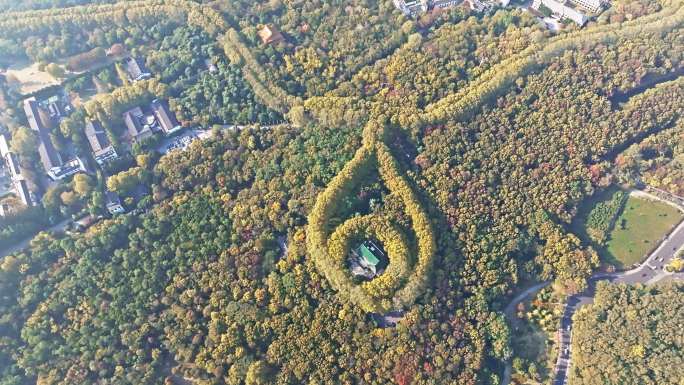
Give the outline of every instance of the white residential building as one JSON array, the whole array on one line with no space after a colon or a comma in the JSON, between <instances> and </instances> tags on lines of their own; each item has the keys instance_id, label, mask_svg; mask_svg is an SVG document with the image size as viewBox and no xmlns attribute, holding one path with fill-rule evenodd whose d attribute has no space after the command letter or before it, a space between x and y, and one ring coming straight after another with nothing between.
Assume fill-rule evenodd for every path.
<instances>
[{"instance_id":1,"label":"white residential building","mask_svg":"<svg viewBox=\"0 0 684 385\"><path fill-rule=\"evenodd\" d=\"M452 7L458 5L463 2L461 1L463 0L433 0L432 3L432 8L440 9L444 9Z\"/></svg>"},{"instance_id":2,"label":"white residential building","mask_svg":"<svg viewBox=\"0 0 684 385\"><path fill-rule=\"evenodd\" d=\"M414 17L431 9L446 9L461 4L464 0L393 0L395 7L402 11L405 15Z\"/></svg>"},{"instance_id":3,"label":"white residential building","mask_svg":"<svg viewBox=\"0 0 684 385\"><path fill-rule=\"evenodd\" d=\"M36 204L36 200L26 181L21 167L17 155L11 151L8 144L5 135L0 135L0 155L9 170L9 174L17 196L25 206L33 206Z\"/></svg>"},{"instance_id":4,"label":"white residential building","mask_svg":"<svg viewBox=\"0 0 684 385\"><path fill-rule=\"evenodd\" d=\"M594 13L599 12L602 8L604 4L605 3L601 0L570 0L572 3L590 12Z\"/></svg>"},{"instance_id":5,"label":"white residential building","mask_svg":"<svg viewBox=\"0 0 684 385\"><path fill-rule=\"evenodd\" d=\"M119 196L111 191L106 191L106 207L109 213L113 215L125 213L125 210L121 203Z\"/></svg>"},{"instance_id":6,"label":"white residential building","mask_svg":"<svg viewBox=\"0 0 684 385\"><path fill-rule=\"evenodd\" d=\"M547 8L555 15L561 18L561 19L566 18L573 21L580 26L583 26L588 20L586 16L580 12L570 7L565 4L555 0L534 0L532 6L535 10L539 10L542 5Z\"/></svg>"}]
</instances>

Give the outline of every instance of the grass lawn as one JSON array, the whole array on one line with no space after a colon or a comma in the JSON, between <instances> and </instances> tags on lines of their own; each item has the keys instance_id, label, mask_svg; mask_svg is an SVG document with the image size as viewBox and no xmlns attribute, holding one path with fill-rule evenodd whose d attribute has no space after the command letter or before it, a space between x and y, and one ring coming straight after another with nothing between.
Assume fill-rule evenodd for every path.
<instances>
[{"instance_id":1,"label":"grass lawn","mask_svg":"<svg viewBox=\"0 0 684 385\"><path fill-rule=\"evenodd\" d=\"M642 260L644 256L657 246L662 238L682 219L683 214L673 207L667 204L638 197L630 196L624 206L609 237L606 247L600 251L605 262L613 265L619 269L624 269Z\"/></svg>"}]
</instances>

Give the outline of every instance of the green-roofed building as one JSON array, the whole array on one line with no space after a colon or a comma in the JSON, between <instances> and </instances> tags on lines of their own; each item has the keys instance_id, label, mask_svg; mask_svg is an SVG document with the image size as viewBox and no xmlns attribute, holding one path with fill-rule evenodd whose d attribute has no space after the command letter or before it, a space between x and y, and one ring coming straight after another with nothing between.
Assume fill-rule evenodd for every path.
<instances>
[{"instance_id":1,"label":"green-roofed building","mask_svg":"<svg viewBox=\"0 0 684 385\"><path fill-rule=\"evenodd\" d=\"M371 274L373 277L382 273L386 267L388 263L387 257L386 257L384 252L371 240L367 240L360 245L355 251L356 257L357 255L359 265L365 269L370 270Z\"/></svg>"},{"instance_id":2,"label":"green-roofed building","mask_svg":"<svg viewBox=\"0 0 684 385\"><path fill-rule=\"evenodd\" d=\"M380 261L370 249L364 244L362 244L359 248L359 253L366 265L372 266L376 266L378 265Z\"/></svg>"}]
</instances>

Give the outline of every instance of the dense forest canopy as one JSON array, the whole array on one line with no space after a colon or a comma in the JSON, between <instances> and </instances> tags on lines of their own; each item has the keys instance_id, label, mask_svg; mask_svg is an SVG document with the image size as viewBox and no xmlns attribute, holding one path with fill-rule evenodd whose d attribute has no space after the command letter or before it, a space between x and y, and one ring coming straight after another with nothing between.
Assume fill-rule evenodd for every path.
<instances>
[{"instance_id":1,"label":"dense forest canopy","mask_svg":"<svg viewBox=\"0 0 684 385\"><path fill-rule=\"evenodd\" d=\"M82 234L38 234L25 250L3 258L0 267L0 384L248 384L500 384L504 362L511 357L509 329L501 312L509 295L524 281L553 280L559 296L581 291L601 262L594 250L567 229L581 201L609 184L658 179L660 185L678 192L684 179L667 171L680 172L684 83L682 76L682 4L678 1L618 1L605 17L582 30L551 36L529 14L513 9L475 15L460 7L414 20L402 16L389 1L226 1L146 0L114 3L35 1L0 20L1 62L54 62L95 49L119 47L144 61L154 78L132 84L118 62L89 72L86 80L64 80L75 92L94 87L98 92L52 131L58 142L72 142L81 155L89 152L82 130L86 118L98 118L119 150L123 111L163 96L185 126L211 128L212 137L163 156L138 145L125 160L93 176L96 182L72 181L46 193L44 210L54 216L96 206L106 185L132 201L134 186L145 185L150 192L134 212L102 220ZM361 296L348 285L342 261L352 238L360 235L380 237L392 253L405 257L384 280L365 282ZM23 97L11 84L1 83L3 114L23 161L36 164L25 119L17 107ZM21 227L22 216L0 223L0 246L9 245L13 235L35 231ZM286 39L280 44L263 44L257 33L265 24L277 27ZM605 289L605 297L634 290L659 299L665 289ZM402 315L397 327L381 328L382 313L393 309ZM663 367L662 379L677 375ZM44 217L42 210L21 215ZM601 299L596 307L614 305Z\"/></svg>"},{"instance_id":2,"label":"dense forest canopy","mask_svg":"<svg viewBox=\"0 0 684 385\"><path fill-rule=\"evenodd\" d=\"M595 303L577 313L573 338L574 367L570 377L570 384L620 383L625 384L669 384L676 385L681 383L681 374L671 368L680 368L684 360L684 344L681 338L681 326L684 321L684 285L672 283L652 287L620 285L599 285Z\"/></svg>"},{"instance_id":3,"label":"dense forest canopy","mask_svg":"<svg viewBox=\"0 0 684 385\"><path fill-rule=\"evenodd\" d=\"M23 0L19 1L13 0L2 0L0 3L0 11L19 11L39 9L68 7L87 4L110 3L114 2L114 0Z\"/></svg>"}]
</instances>

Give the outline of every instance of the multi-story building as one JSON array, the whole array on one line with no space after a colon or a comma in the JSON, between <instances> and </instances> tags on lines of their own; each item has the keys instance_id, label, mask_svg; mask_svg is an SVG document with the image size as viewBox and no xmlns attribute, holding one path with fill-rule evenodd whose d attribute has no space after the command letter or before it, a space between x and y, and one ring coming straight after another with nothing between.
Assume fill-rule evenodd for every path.
<instances>
[{"instance_id":1,"label":"multi-story building","mask_svg":"<svg viewBox=\"0 0 684 385\"><path fill-rule=\"evenodd\" d=\"M98 164L102 165L108 161L118 158L118 154L110 142L100 122L96 120L89 120L86 124L85 129L85 133L91 147L95 159Z\"/></svg>"},{"instance_id":2,"label":"multi-story building","mask_svg":"<svg viewBox=\"0 0 684 385\"><path fill-rule=\"evenodd\" d=\"M134 82L141 80L150 78L151 74L144 66L140 61L133 57L126 59L125 63L126 67L126 71L130 80Z\"/></svg>"},{"instance_id":3,"label":"multi-story building","mask_svg":"<svg viewBox=\"0 0 684 385\"><path fill-rule=\"evenodd\" d=\"M124 213L125 210L121 203L119 196L115 193L107 190L106 195L106 207L109 213L113 215L118 214Z\"/></svg>"},{"instance_id":4,"label":"multi-story building","mask_svg":"<svg viewBox=\"0 0 684 385\"><path fill-rule=\"evenodd\" d=\"M394 6L408 16L414 17L431 9L444 9L461 4L464 0L393 0Z\"/></svg>"},{"instance_id":5,"label":"multi-story building","mask_svg":"<svg viewBox=\"0 0 684 385\"><path fill-rule=\"evenodd\" d=\"M570 0L571 2L577 6L582 8L589 12L594 13L598 12L602 9L604 5L604 1L600 0Z\"/></svg>"},{"instance_id":6,"label":"multi-story building","mask_svg":"<svg viewBox=\"0 0 684 385\"><path fill-rule=\"evenodd\" d=\"M452 7L458 5L462 3L462 0L433 0L431 6L432 9L444 9Z\"/></svg>"},{"instance_id":7,"label":"multi-story building","mask_svg":"<svg viewBox=\"0 0 684 385\"><path fill-rule=\"evenodd\" d=\"M566 18L574 22L580 26L583 26L588 20L586 16L579 11L567 5L556 0L534 0L532 6L533 9L539 10L542 6L547 8L555 15L561 18Z\"/></svg>"},{"instance_id":8,"label":"multi-story building","mask_svg":"<svg viewBox=\"0 0 684 385\"><path fill-rule=\"evenodd\" d=\"M25 179L15 181L15 189L18 196L24 205L29 206L35 206L36 204L35 200L34 200L31 192Z\"/></svg>"},{"instance_id":9,"label":"multi-story building","mask_svg":"<svg viewBox=\"0 0 684 385\"><path fill-rule=\"evenodd\" d=\"M41 113L41 107L33 96L32 98L24 100L24 110L31 129L36 132L39 140L38 150L41 162L47 175L54 180L59 180L79 172L85 170L83 163L77 157L66 162L64 162L60 154L56 150L49 134L49 130L44 119L50 119L50 117L44 117L48 112Z\"/></svg>"},{"instance_id":10,"label":"multi-story building","mask_svg":"<svg viewBox=\"0 0 684 385\"><path fill-rule=\"evenodd\" d=\"M477 12L490 9L494 6L497 0L423 0L393 0L395 7L402 11L405 15L413 17L433 9L445 9L460 5L465 3L473 10ZM510 0L498 0L498 3L505 7L510 3Z\"/></svg>"},{"instance_id":11,"label":"multi-story building","mask_svg":"<svg viewBox=\"0 0 684 385\"><path fill-rule=\"evenodd\" d=\"M124 121L131 139L135 142L138 142L153 135L152 125L157 123L153 121L146 122L145 115L140 107L136 107L123 114Z\"/></svg>"},{"instance_id":12,"label":"multi-story building","mask_svg":"<svg viewBox=\"0 0 684 385\"><path fill-rule=\"evenodd\" d=\"M0 135L0 154L6 165L9 170L11 180L16 194L25 206L33 206L36 204L36 200L26 181L17 156L9 148L5 135Z\"/></svg>"},{"instance_id":13,"label":"multi-story building","mask_svg":"<svg viewBox=\"0 0 684 385\"><path fill-rule=\"evenodd\" d=\"M0 217L4 217L10 214L11 213L11 209L9 205L3 202L0 202Z\"/></svg>"},{"instance_id":14,"label":"multi-story building","mask_svg":"<svg viewBox=\"0 0 684 385\"><path fill-rule=\"evenodd\" d=\"M41 108L35 98L32 98L24 100L24 109L31 129L36 132L39 140L39 145L38 149L41 162L45 170L48 174L57 170L63 163L61 156L56 150L49 136L49 131L40 115L39 109Z\"/></svg>"},{"instance_id":15,"label":"multi-story building","mask_svg":"<svg viewBox=\"0 0 684 385\"><path fill-rule=\"evenodd\" d=\"M137 142L151 136L156 132L162 131L166 136L182 129L182 128L175 115L169 109L165 101L154 99L145 111L140 107L136 107L124 113L123 118L128 130L129 135L134 142Z\"/></svg>"},{"instance_id":16,"label":"multi-story building","mask_svg":"<svg viewBox=\"0 0 684 385\"><path fill-rule=\"evenodd\" d=\"M156 99L152 101L151 106L152 111L163 132L168 135L172 133L176 132L182 128L180 124L177 120L175 115L170 112L165 102Z\"/></svg>"}]
</instances>

